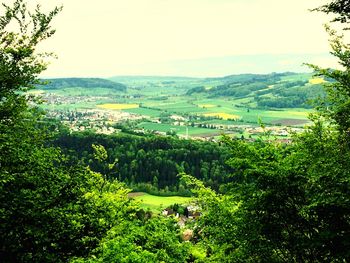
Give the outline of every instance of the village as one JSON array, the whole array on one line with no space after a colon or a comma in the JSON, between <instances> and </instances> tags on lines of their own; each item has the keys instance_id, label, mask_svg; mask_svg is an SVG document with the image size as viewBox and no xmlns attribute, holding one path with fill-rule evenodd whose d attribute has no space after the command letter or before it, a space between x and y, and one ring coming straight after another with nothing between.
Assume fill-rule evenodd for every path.
<instances>
[{"instance_id":1,"label":"village","mask_svg":"<svg viewBox=\"0 0 350 263\"><path fill-rule=\"evenodd\" d=\"M255 140L256 137L267 134L272 137L275 137L284 142L290 142L291 134L303 131L304 129L300 127L290 127L278 125L267 125L263 128L255 123L242 123L237 120L228 121L224 124L219 116L207 116L188 113L184 114L172 113L162 113L162 117L156 117L122 110L98 108L95 105L97 101L108 100L108 96L80 95L70 96L58 95L49 91L38 94L45 103L46 112L47 117L59 120L72 131L91 131L102 134L111 134L121 132L120 126L130 131L140 134L149 134L151 133L162 136L177 136L183 139L189 139L205 141L217 141L218 136L223 134L247 140ZM191 133L192 129L201 129L201 132ZM60 107L65 105L70 105L70 107ZM140 109L145 106L140 105ZM150 125L141 125L146 123Z\"/></svg>"},{"instance_id":2,"label":"village","mask_svg":"<svg viewBox=\"0 0 350 263\"><path fill-rule=\"evenodd\" d=\"M200 117L196 120L189 120L182 116L173 114L166 118L156 118L144 115L115 110L97 109L79 109L75 110L51 110L47 111L47 117L51 118L58 119L72 131L84 131L88 130L102 134L110 134L117 133L121 131L120 127L124 127L135 133L144 134L153 133L157 135L164 136L176 135L180 138L187 139L215 141L217 136L221 134L226 134L238 137L243 139L250 140L255 136L266 134L287 140L292 134L301 132L304 129L296 127L276 126L261 127L256 125L238 124L234 124L226 125L218 123L218 124L213 123L209 125L202 121ZM154 126L165 124L171 127L181 127L185 128L187 132L178 134L155 129L153 130L143 128L138 125L138 123L154 123ZM188 135L188 128L199 128L206 129L211 132L195 135ZM169 131L176 130L174 128Z\"/></svg>"}]
</instances>

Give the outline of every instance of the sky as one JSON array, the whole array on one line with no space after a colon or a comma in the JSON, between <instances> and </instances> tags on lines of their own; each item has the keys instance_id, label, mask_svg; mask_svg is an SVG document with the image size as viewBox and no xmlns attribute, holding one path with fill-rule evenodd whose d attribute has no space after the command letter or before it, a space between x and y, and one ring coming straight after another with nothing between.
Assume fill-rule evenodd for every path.
<instances>
[{"instance_id":1,"label":"sky","mask_svg":"<svg viewBox=\"0 0 350 263\"><path fill-rule=\"evenodd\" d=\"M53 37L41 44L40 49L54 52L58 58L52 61L48 69L42 76L47 77L105 77L119 75L165 75L198 76L216 76L248 72L253 73L262 73L275 70L268 62L265 67L263 61L274 60L274 64L281 66L276 71L292 69L302 71L301 64L310 60L329 65L331 58L326 55L329 51L328 38L322 25L330 19L322 14L308 11L326 2L321 0L116 0L61 0L55 1L33 0L47 9L62 4L64 9L54 20L53 26L57 31ZM254 68L255 61L260 68ZM243 58L248 57L249 63Z\"/></svg>"}]
</instances>

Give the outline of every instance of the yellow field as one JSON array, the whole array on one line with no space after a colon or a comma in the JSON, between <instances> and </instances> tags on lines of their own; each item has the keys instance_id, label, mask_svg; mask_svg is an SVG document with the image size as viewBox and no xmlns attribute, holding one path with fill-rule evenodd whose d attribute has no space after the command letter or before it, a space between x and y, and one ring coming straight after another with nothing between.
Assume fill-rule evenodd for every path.
<instances>
[{"instance_id":1,"label":"yellow field","mask_svg":"<svg viewBox=\"0 0 350 263\"><path fill-rule=\"evenodd\" d=\"M225 120L230 119L238 119L241 117L238 115L230 114L221 112L219 113L205 113L204 116L219 117Z\"/></svg>"},{"instance_id":2,"label":"yellow field","mask_svg":"<svg viewBox=\"0 0 350 263\"><path fill-rule=\"evenodd\" d=\"M114 110L119 110L128 109L139 108L139 104L119 104L115 103L117 104L105 104L97 105L98 108Z\"/></svg>"},{"instance_id":3,"label":"yellow field","mask_svg":"<svg viewBox=\"0 0 350 263\"><path fill-rule=\"evenodd\" d=\"M314 79L310 79L309 82L311 84L321 84L325 82L327 82L322 78L312 78Z\"/></svg>"},{"instance_id":4,"label":"yellow field","mask_svg":"<svg viewBox=\"0 0 350 263\"><path fill-rule=\"evenodd\" d=\"M198 107L203 108L212 108L217 106L218 105L208 104L198 104Z\"/></svg>"}]
</instances>

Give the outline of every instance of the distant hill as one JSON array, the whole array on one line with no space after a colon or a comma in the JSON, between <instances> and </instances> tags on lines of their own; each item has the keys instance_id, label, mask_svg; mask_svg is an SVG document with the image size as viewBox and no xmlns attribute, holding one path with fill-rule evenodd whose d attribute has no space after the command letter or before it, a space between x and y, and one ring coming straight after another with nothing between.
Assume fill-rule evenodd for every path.
<instances>
[{"instance_id":1,"label":"distant hill","mask_svg":"<svg viewBox=\"0 0 350 263\"><path fill-rule=\"evenodd\" d=\"M114 76L109 78L110 80L119 82L128 81L150 81L154 82L169 81L186 81L198 79L198 78L191 77L175 76L141 76L135 75L137 76Z\"/></svg>"},{"instance_id":2,"label":"distant hill","mask_svg":"<svg viewBox=\"0 0 350 263\"><path fill-rule=\"evenodd\" d=\"M215 80L220 80L222 81L230 84L235 83L250 83L258 81L265 81L268 79L275 79L273 80L279 79L284 76L291 76L300 75L300 73L288 72L284 72L282 73L259 74L255 74L251 73L243 74L236 74L213 78L207 78L205 79L210 81Z\"/></svg>"},{"instance_id":3,"label":"distant hill","mask_svg":"<svg viewBox=\"0 0 350 263\"><path fill-rule=\"evenodd\" d=\"M127 87L123 84L109 80L105 79L97 78L56 78L54 79L45 79L48 83L39 87L41 88L49 90L53 90L65 88L75 88L79 87L84 88L103 88L112 89L116 91L118 91L125 92Z\"/></svg>"},{"instance_id":4,"label":"distant hill","mask_svg":"<svg viewBox=\"0 0 350 263\"><path fill-rule=\"evenodd\" d=\"M206 89L205 84L204 85L192 88L187 91L187 95L202 95L213 98L214 97L229 97L238 99L247 98L255 102L257 107L266 108L307 108L311 107L308 101L324 95L322 84L323 80L321 79L317 81L310 81L312 78L312 74L306 74L286 72L287 73L255 74L248 74L232 75L219 78L209 78L205 80L208 82L221 82L221 84Z\"/></svg>"},{"instance_id":5,"label":"distant hill","mask_svg":"<svg viewBox=\"0 0 350 263\"><path fill-rule=\"evenodd\" d=\"M166 93L172 90L174 91L176 89L178 93L182 94L184 90L186 91L191 88L201 84L205 80L202 78L198 78L175 76L115 76L108 79L126 85L131 93L133 89L138 90L137 94L141 90L149 92L148 94L159 91Z\"/></svg>"},{"instance_id":6,"label":"distant hill","mask_svg":"<svg viewBox=\"0 0 350 263\"><path fill-rule=\"evenodd\" d=\"M188 84L189 83L195 81L203 79L201 78L184 77L178 76L114 76L110 78L109 79L109 80L127 85L127 86L136 84L140 85L149 84L161 84L168 85L184 83Z\"/></svg>"}]
</instances>

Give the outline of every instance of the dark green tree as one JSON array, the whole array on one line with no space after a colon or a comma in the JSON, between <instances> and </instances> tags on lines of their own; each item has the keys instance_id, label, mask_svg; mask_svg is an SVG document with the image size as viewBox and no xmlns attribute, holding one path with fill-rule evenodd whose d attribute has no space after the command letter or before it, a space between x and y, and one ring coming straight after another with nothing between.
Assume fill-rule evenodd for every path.
<instances>
[{"instance_id":1,"label":"dark green tree","mask_svg":"<svg viewBox=\"0 0 350 263\"><path fill-rule=\"evenodd\" d=\"M350 260L350 165L350 150L349 146L350 126L349 122L350 110L350 54L349 45L344 43L344 37L327 27L331 40L332 54L337 57L342 69L325 69L312 65L316 75L325 77L328 81L325 86L326 98L319 101L316 114L309 116L313 123L303 134L294 137L292 145L282 145L276 142L270 142L261 140L251 143L225 138L225 142L232 150L232 157L228 162L235 170L232 183L226 186L227 196L214 196L210 193L205 193L206 200L202 217L199 222L203 230L199 236L207 245L207 262L346 262ZM349 1L334 1L329 5L322 6L319 11L332 12L339 16L337 21L348 23ZM224 226L233 222L231 235L225 235ZM237 209L226 209L236 207Z\"/></svg>"},{"instance_id":2,"label":"dark green tree","mask_svg":"<svg viewBox=\"0 0 350 263\"><path fill-rule=\"evenodd\" d=\"M174 219L159 217L149 219L145 222L136 221L130 222L126 221L119 225L112 228L106 237L95 251L94 255L89 258L80 258L72 261L76 263L85 262L105 262L109 263L120 262L140 263L147 262L159 262L180 263L187 262L190 257L190 244L181 241L180 230Z\"/></svg>"},{"instance_id":3,"label":"dark green tree","mask_svg":"<svg viewBox=\"0 0 350 263\"><path fill-rule=\"evenodd\" d=\"M16 0L11 7L4 4L5 14L0 17L0 158L0 257L2 262L66 262L70 257L85 255L95 248L104 235L112 226L117 224L127 216L129 207L127 192L119 183L106 181L102 175L91 171L62 155L60 149L48 146L58 127L44 120L42 112L32 103L37 100L25 93L39 83L37 77L47 66L45 59L48 54L37 54L36 49L38 44L53 34L50 24L61 8L56 8L48 14L43 14L38 6L33 12L29 12L24 0Z\"/></svg>"}]
</instances>

